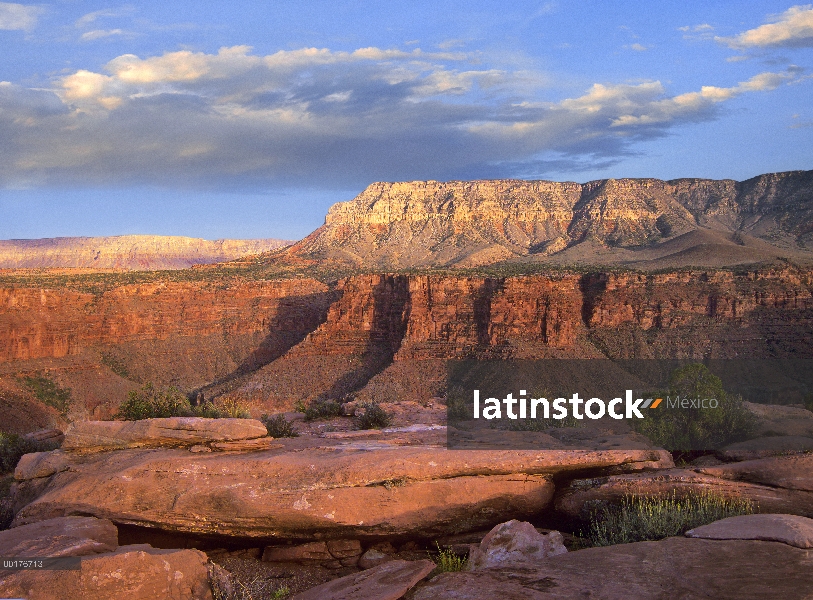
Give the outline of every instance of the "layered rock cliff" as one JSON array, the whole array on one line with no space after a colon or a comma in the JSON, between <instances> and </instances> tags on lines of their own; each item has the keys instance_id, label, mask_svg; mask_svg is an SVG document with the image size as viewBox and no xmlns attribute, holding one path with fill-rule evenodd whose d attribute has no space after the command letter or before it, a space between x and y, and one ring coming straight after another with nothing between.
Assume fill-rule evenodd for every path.
<instances>
[{"instance_id":1,"label":"layered rock cliff","mask_svg":"<svg viewBox=\"0 0 813 600\"><path fill-rule=\"evenodd\" d=\"M504 180L497 181L374 183L353 200L333 205L326 218L325 225L287 251L287 256L329 259L357 266L387 269L420 266L477 266L506 260L531 259L537 260L569 250L568 258L597 263L594 245L619 250L601 256L598 264L625 263L661 258L667 254L651 255L661 242L698 230L719 233L716 243L730 246L726 265L810 254L803 251L811 240L813 209L813 170L762 175L746 181L689 179L666 181L654 179L611 179L586 183ZM634 255L641 248L650 251L645 255Z\"/></svg>"},{"instance_id":2,"label":"layered rock cliff","mask_svg":"<svg viewBox=\"0 0 813 600\"><path fill-rule=\"evenodd\" d=\"M212 241L194 238L174 236L128 235L108 237L70 237L27 240L0 240L0 268L79 268L144 270L181 269L200 264L208 264L232 260L245 256L277 249L292 243L284 240L269 239L253 240L234 240L224 239Z\"/></svg>"}]
</instances>

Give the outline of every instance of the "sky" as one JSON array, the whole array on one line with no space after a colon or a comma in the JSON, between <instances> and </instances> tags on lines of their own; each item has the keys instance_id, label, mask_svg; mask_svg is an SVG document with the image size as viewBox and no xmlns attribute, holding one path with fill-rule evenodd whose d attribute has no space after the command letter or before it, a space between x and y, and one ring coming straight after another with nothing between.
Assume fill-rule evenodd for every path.
<instances>
[{"instance_id":1,"label":"sky","mask_svg":"<svg viewBox=\"0 0 813 600\"><path fill-rule=\"evenodd\" d=\"M413 0L409 2L277 0L270 2L188 0L111 3L92 0L55 0L38 4L0 2L0 239L137 234L181 235L208 238L301 238L322 224L330 204L351 199L372 182L509 178L575 181L625 177L745 179L767 172L813 169L813 6L766 0L742 2L674 1L559 1Z\"/></svg>"}]
</instances>

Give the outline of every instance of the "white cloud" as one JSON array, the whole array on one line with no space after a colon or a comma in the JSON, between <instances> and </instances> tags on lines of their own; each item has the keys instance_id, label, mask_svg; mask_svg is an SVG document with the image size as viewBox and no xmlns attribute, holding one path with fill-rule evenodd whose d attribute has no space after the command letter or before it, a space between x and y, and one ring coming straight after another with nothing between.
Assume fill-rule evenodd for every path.
<instances>
[{"instance_id":1,"label":"white cloud","mask_svg":"<svg viewBox=\"0 0 813 600\"><path fill-rule=\"evenodd\" d=\"M441 179L498 176L539 176L547 164L540 157L557 155L557 166L619 161L635 142L653 139L686 123L715 118L715 107L740 95L767 90L802 77L795 71L759 74L733 87L702 86L698 91L676 94L659 82L594 84L583 93L554 103L546 100L550 78L532 71L480 67L482 56L373 48L344 52L312 48L258 55L245 45L220 49L216 54L182 51L147 57L125 54L108 61L101 73L82 69L55 80L52 92L0 84L0 155L0 187L31 183L140 183L177 186L292 185L363 185L370 181L421 178Z\"/></svg>"},{"instance_id":2,"label":"white cloud","mask_svg":"<svg viewBox=\"0 0 813 600\"><path fill-rule=\"evenodd\" d=\"M0 30L20 30L29 31L34 28L37 22L38 18L44 11L41 7L25 5L13 3L0 2Z\"/></svg>"},{"instance_id":3,"label":"white cloud","mask_svg":"<svg viewBox=\"0 0 813 600\"><path fill-rule=\"evenodd\" d=\"M744 49L758 47L813 47L813 5L798 5L790 8L783 13L774 17L772 22L741 33L733 37L715 37L715 40L735 49Z\"/></svg>"},{"instance_id":4,"label":"white cloud","mask_svg":"<svg viewBox=\"0 0 813 600\"><path fill-rule=\"evenodd\" d=\"M126 35L126 32L117 28L118 29L104 30L91 30L84 33L80 36L80 40L85 41L92 41L109 37Z\"/></svg>"},{"instance_id":5,"label":"white cloud","mask_svg":"<svg viewBox=\"0 0 813 600\"><path fill-rule=\"evenodd\" d=\"M635 43L625 47L635 51L640 52L648 50L649 49L645 46L639 43Z\"/></svg>"}]
</instances>

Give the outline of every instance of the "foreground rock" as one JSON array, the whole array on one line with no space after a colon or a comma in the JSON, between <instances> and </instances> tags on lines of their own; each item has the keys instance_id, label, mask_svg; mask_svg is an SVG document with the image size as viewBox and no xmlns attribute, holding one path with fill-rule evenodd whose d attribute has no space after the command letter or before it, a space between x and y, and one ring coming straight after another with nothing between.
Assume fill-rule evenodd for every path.
<instances>
[{"instance_id":1,"label":"foreground rock","mask_svg":"<svg viewBox=\"0 0 813 600\"><path fill-rule=\"evenodd\" d=\"M493 527L497 523L514 518L529 518L549 506L553 496L553 474L657 460L658 451L504 451L484 452L448 451L441 447L392 446L382 442L318 443L296 438L284 448L248 453L191 453L186 450L128 450L96 454L44 453L16 471L18 507L15 526L79 512L123 523L191 533L302 540L414 537L436 540L439 536Z\"/></svg>"},{"instance_id":2,"label":"foreground rock","mask_svg":"<svg viewBox=\"0 0 813 600\"><path fill-rule=\"evenodd\" d=\"M190 446L212 442L221 442L261 438L267 436L267 429L260 421L252 419L213 419L194 417L171 417L128 421L78 421L71 424L66 432L62 448L66 450L94 451L146 447L159 447Z\"/></svg>"},{"instance_id":3,"label":"foreground rock","mask_svg":"<svg viewBox=\"0 0 813 600\"><path fill-rule=\"evenodd\" d=\"M652 496L672 494L712 493L728 497L748 498L752 501L759 512L782 513L813 517L813 455L777 457L730 464L689 469L668 469L650 472L624 474L573 481L558 492L555 503L556 509L567 516L584 519L597 502L617 502L627 495Z\"/></svg>"},{"instance_id":4,"label":"foreground rock","mask_svg":"<svg viewBox=\"0 0 813 600\"><path fill-rule=\"evenodd\" d=\"M337 579L294 596L292 600L397 600L435 569L435 564L429 560L413 561L394 560L373 568Z\"/></svg>"},{"instance_id":5,"label":"foreground rock","mask_svg":"<svg viewBox=\"0 0 813 600\"><path fill-rule=\"evenodd\" d=\"M497 568L439 575L415 593L414 600L494 600L543 600L580 598L625 599L629 598L666 600L671 598L762 599L782 598L790 600L808 598L813 587L813 572L810 568L810 552L781 543L760 541L718 541L683 538L669 538L656 542L646 542L580 550L516 568Z\"/></svg>"},{"instance_id":6,"label":"foreground rock","mask_svg":"<svg viewBox=\"0 0 813 600\"><path fill-rule=\"evenodd\" d=\"M795 547L804 549L813 548L813 519L793 515L773 514L753 514L726 518L707 525L701 526L686 532L687 537L704 539L725 540L737 539L742 540L756 540L781 542Z\"/></svg>"},{"instance_id":7,"label":"foreground rock","mask_svg":"<svg viewBox=\"0 0 813 600\"><path fill-rule=\"evenodd\" d=\"M470 570L475 570L493 567L500 567L509 568L525 562L534 562L568 552L563 543L562 535L558 532L554 531L546 535L538 532L531 523L512 520L495 526L483 539L478 546L472 546L467 565Z\"/></svg>"},{"instance_id":8,"label":"foreground rock","mask_svg":"<svg viewBox=\"0 0 813 600\"><path fill-rule=\"evenodd\" d=\"M29 600L109 600L113 598L132 600L154 600L160 598L170 598L174 600L212 600L212 595L208 580L206 555L198 550L158 550L147 545L121 546L114 552L94 555L82 558L80 568L75 570L0 571L0 597L23 597Z\"/></svg>"},{"instance_id":9,"label":"foreground rock","mask_svg":"<svg viewBox=\"0 0 813 600\"><path fill-rule=\"evenodd\" d=\"M7 557L25 557L23 558L81 556L114 551L118 546L118 532L116 526L108 520L89 517L70 516L43 521L6 530L0 532L0 556Z\"/></svg>"}]
</instances>

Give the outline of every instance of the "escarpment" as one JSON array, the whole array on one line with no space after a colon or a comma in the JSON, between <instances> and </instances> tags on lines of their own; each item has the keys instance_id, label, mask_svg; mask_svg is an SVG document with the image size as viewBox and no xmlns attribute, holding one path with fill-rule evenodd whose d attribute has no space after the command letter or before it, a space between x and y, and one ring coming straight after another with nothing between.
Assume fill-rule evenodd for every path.
<instances>
[{"instance_id":1,"label":"escarpment","mask_svg":"<svg viewBox=\"0 0 813 600\"><path fill-rule=\"evenodd\" d=\"M324 226L283 253L288 257L327 259L353 265L388 269L421 266L470 267L504 261L556 261L554 257L579 262L632 264L662 259L686 248L674 248L691 241L690 246L720 246L726 248L715 257L696 255L685 257L685 264L713 266L775 260L782 257L808 257L813 209L813 171L765 174L746 181L689 179L666 181L654 179L610 179L585 183L511 180L479 181L373 183L353 200L333 205L327 215ZM673 245L660 245L693 232L703 232L703 239L687 238Z\"/></svg>"}]
</instances>

